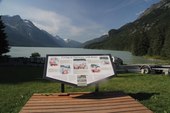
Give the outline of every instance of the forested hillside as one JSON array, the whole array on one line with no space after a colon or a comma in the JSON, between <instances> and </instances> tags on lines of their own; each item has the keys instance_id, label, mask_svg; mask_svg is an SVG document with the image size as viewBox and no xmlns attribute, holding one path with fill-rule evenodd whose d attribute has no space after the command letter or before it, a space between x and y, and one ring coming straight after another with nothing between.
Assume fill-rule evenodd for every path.
<instances>
[{"instance_id":1,"label":"forested hillside","mask_svg":"<svg viewBox=\"0 0 170 113\"><path fill-rule=\"evenodd\" d=\"M158 3L153 5L148 9L135 21L127 24L118 29L117 30L113 29L108 32L109 36L106 40L88 45L86 48L95 48L104 49L121 50L125 50L130 51L135 55L139 56L146 55L157 56L170 57L170 0L162 0Z\"/></svg>"}]
</instances>

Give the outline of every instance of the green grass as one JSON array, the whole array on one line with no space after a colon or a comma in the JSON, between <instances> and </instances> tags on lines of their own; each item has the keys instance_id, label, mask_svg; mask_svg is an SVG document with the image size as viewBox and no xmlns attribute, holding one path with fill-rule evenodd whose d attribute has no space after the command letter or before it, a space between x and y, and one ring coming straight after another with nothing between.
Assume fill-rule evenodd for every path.
<instances>
[{"instance_id":1,"label":"green grass","mask_svg":"<svg viewBox=\"0 0 170 113\"><path fill-rule=\"evenodd\" d=\"M146 55L142 57L144 57L144 58L152 60L158 61L158 65L159 64L169 65L170 63L170 58L167 57L155 56Z\"/></svg>"},{"instance_id":2,"label":"green grass","mask_svg":"<svg viewBox=\"0 0 170 113\"><path fill-rule=\"evenodd\" d=\"M43 68L39 67L0 67L0 113L18 113L20 110L32 95L34 93L51 93L60 92L60 84L55 82L51 82L46 80L41 79L43 74ZM128 74L118 74L118 76L108 80L102 82L99 86L99 90L103 92L106 91L122 91L127 94L128 94L150 109L156 113L170 113L170 76L156 75L147 75L135 74L130 73ZM90 86L86 88L78 88L71 86L67 86L66 84L66 92L86 91L90 91L90 92L94 91L94 86Z\"/></svg>"}]
</instances>

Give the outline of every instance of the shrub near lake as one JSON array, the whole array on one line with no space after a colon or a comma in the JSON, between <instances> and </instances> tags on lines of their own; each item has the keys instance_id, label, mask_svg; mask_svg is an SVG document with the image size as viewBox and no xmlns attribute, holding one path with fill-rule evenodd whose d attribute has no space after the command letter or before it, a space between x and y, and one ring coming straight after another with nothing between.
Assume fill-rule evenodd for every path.
<instances>
[{"instance_id":1,"label":"shrub near lake","mask_svg":"<svg viewBox=\"0 0 170 113\"><path fill-rule=\"evenodd\" d=\"M47 81L42 79L43 73L43 68L41 67L0 67L0 109L0 113L7 113L11 112L14 113L18 113L32 95L34 93L53 93L60 92L60 85L59 83ZM159 75L146 75L131 73L127 74L118 74L118 76L103 82L99 84L100 91L104 92L111 91L122 91L127 94L131 96L150 109L154 112L157 113L169 113L170 111L170 101L169 97L170 93L170 78L169 76ZM94 91L94 86L92 86L85 88L78 88L66 85L66 92L90 92Z\"/></svg>"}]
</instances>

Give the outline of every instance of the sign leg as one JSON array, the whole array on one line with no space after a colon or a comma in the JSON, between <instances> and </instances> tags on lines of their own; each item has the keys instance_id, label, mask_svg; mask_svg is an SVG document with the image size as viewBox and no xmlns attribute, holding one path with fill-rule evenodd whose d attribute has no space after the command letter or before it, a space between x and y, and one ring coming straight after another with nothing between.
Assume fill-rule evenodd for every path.
<instances>
[{"instance_id":1,"label":"sign leg","mask_svg":"<svg viewBox=\"0 0 170 113\"><path fill-rule=\"evenodd\" d=\"M65 86L62 82L61 84L61 93L64 93L65 91Z\"/></svg>"},{"instance_id":2,"label":"sign leg","mask_svg":"<svg viewBox=\"0 0 170 113\"><path fill-rule=\"evenodd\" d=\"M99 84L97 82L95 85L95 93L98 93L99 91Z\"/></svg>"}]
</instances>

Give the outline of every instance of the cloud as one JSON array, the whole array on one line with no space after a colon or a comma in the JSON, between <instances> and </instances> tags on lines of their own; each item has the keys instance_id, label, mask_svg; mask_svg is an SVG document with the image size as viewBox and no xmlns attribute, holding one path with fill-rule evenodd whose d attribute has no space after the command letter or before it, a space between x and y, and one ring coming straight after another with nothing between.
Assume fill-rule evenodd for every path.
<instances>
[{"instance_id":1,"label":"cloud","mask_svg":"<svg viewBox=\"0 0 170 113\"><path fill-rule=\"evenodd\" d=\"M81 26L73 24L73 20L70 20L72 19L65 16L55 12L41 9L32 7L28 7L30 8L25 8L24 14L25 13L26 14L24 18L26 18L32 21L37 27L46 31L53 35L53 36L58 35L64 38L69 38L77 40L82 40L80 41L87 40L89 39L81 39L79 38L89 37L94 38L98 36L103 33L104 30L103 30L102 26L101 26L94 22L87 19L83 20L81 20L82 24ZM84 22L86 23L83 23Z\"/></svg>"},{"instance_id":2,"label":"cloud","mask_svg":"<svg viewBox=\"0 0 170 113\"><path fill-rule=\"evenodd\" d=\"M62 15L56 13L52 11L49 11L36 8L30 7L32 8L26 8L28 9L24 12L28 15L26 15L27 19L29 19L38 27L45 30L54 35L58 33L60 30L61 29L65 28L67 29L71 29L71 20L68 18Z\"/></svg>"},{"instance_id":3,"label":"cloud","mask_svg":"<svg viewBox=\"0 0 170 113\"><path fill-rule=\"evenodd\" d=\"M72 14L72 16L65 16L64 14L56 12L56 11L41 9L37 7L27 6L23 5L11 4L7 3L9 4L3 4L4 10L3 11L1 10L0 12L5 12L2 14L13 15L20 15L22 19L27 19L33 22L37 27L46 31L53 35L53 36L58 35L63 38L67 38L83 42L93 38L95 38L99 36L105 32L103 31L108 31L104 27L91 20L86 17L82 16L81 14L77 15ZM75 18L76 15L76 20Z\"/></svg>"},{"instance_id":4,"label":"cloud","mask_svg":"<svg viewBox=\"0 0 170 113\"><path fill-rule=\"evenodd\" d=\"M75 32L76 34L75 30L71 30L74 28L75 29L80 29L75 27L77 26L72 25L71 20L71 19L65 16L60 14L53 11L46 10L38 8L25 6L19 6L17 7L13 5L14 6L9 5L11 6L6 6L6 10L8 11L7 14L11 14L11 16L14 15L20 15L23 19L27 19L32 21L34 24L35 25L39 28L45 30L51 34L54 35L58 34L61 30L66 29L67 29L68 32ZM15 10L10 10L13 9ZM80 30L79 31L80 33Z\"/></svg>"},{"instance_id":5,"label":"cloud","mask_svg":"<svg viewBox=\"0 0 170 113\"><path fill-rule=\"evenodd\" d=\"M125 1L121 0L123 1L118 1L120 2L116 4L115 3L113 7L105 11L108 12L116 12L116 13L123 9L129 8L128 7L133 5L139 1L140 0L123 0Z\"/></svg>"}]
</instances>

